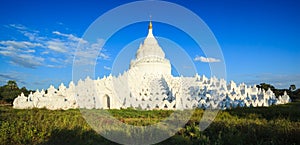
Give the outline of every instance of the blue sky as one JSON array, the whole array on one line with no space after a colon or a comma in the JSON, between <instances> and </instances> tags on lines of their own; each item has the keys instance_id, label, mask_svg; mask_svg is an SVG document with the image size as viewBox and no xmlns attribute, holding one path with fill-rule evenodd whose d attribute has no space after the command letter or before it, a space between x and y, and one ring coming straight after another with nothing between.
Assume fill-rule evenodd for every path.
<instances>
[{"instance_id":1,"label":"blue sky","mask_svg":"<svg viewBox=\"0 0 300 145\"><path fill-rule=\"evenodd\" d=\"M296 0L253 0L249 1L231 0L198 0L180 1L170 1L178 4L196 13L208 26L214 34L218 41L223 53L227 72L227 80L232 80L249 84L269 83L279 88L288 88L291 83L300 88L300 14L300 2ZM46 0L42 1L26 0L22 1L14 0L0 0L0 11L0 85L5 84L7 80L16 80L19 86L25 86L30 89L37 89L48 88L50 84L57 86L62 82L68 84L72 79L72 70L73 58L77 45L87 28L100 16L113 8L133 1L81 1L77 0L71 1ZM96 68L96 77L109 74L117 54L129 43L135 40L146 36L148 22L141 22L124 27L113 35L104 46L98 58ZM163 23L153 22L154 35L172 40L182 47L192 59L199 74L210 75L206 57L188 35L176 28ZM102 42L98 41L88 45L100 47ZM85 58L92 55L87 52L80 52ZM130 46L138 46L138 40ZM134 53L137 48L129 50Z\"/></svg>"}]
</instances>

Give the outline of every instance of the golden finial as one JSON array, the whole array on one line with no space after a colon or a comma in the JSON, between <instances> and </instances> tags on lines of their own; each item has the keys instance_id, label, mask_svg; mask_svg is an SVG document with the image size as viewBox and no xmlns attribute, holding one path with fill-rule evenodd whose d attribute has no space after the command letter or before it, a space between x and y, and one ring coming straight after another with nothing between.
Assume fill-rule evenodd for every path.
<instances>
[{"instance_id":1,"label":"golden finial","mask_svg":"<svg viewBox=\"0 0 300 145\"><path fill-rule=\"evenodd\" d=\"M152 29L152 15L150 15L150 22L148 28L148 29Z\"/></svg>"}]
</instances>

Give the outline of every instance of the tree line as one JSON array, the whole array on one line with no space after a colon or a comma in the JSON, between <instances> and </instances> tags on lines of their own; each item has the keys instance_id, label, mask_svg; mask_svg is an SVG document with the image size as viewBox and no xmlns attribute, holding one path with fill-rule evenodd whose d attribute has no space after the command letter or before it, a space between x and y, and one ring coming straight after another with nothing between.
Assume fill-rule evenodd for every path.
<instances>
[{"instance_id":1,"label":"tree line","mask_svg":"<svg viewBox=\"0 0 300 145\"><path fill-rule=\"evenodd\" d=\"M277 89L273 86L269 84L263 83L259 84L261 85L256 85L257 88L260 88L265 90L266 91L270 88L274 93L276 97L281 96L283 95L285 91L286 91L289 96L290 97L292 101L300 101L300 91L299 87L297 90L296 85L292 84L293 85L290 85L289 89Z\"/></svg>"},{"instance_id":2,"label":"tree line","mask_svg":"<svg viewBox=\"0 0 300 145\"><path fill-rule=\"evenodd\" d=\"M26 87L19 88L16 82L17 81L11 80L9 80L6 85L0 86L0 104L12 104L14 99L23 92L25 96L29 95L30 92L34 92L31 90L27 90Z\"/></svg>"}]
</instances>

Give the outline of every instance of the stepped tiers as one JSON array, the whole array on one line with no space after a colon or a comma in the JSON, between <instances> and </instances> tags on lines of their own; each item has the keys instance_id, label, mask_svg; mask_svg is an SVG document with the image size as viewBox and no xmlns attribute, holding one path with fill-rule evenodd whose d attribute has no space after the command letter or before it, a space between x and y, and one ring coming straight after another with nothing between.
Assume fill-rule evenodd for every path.
<instances>
[{"instance_id":1,"label":"stepped tiers","mask_svg":"<svg viewBox=\"0 0 300 145\"><path fill-rule=\"evenodd\" d=\"M255 86L248 86L243 83L238 85L232 81L228 83L223 79L218 79L215 77L209 78L197 74L193 77L176 77L171 75L171 66L169 60L165 58L165 54L152 33L152 25L150 21L148 35L138 49L136 55L136 59L131 61L129 70L118 76L109 76L93 80L88 77L84 80L79 80L77 84L70 82L67 88L63 83L56 89L51 85L46 92L43 90L38 90L26 97L23 93L14 100L13 107L19 109L32 108L63 109L83 108L92 109L108 109L135 108L148 110L157 109L176 109L180 110L185 109L201 108L226 109L240 107L252 107L267 106L287 103L291 101L286 92L282 96L276 97L274 93L269 89L266 91Z\"/></svg>"},{"instance_id":2,"label":"stepped tiers","mask_svg":"<svg viewBox=\"0 0 300 145\"><path fill-rule=\"evenodd\" d=\"M140 46L137 51L136 56L136 60L132 60L130 64L130 69L135 67L139 68L140 72L141 73L146 74L144 73L150 74L154 74L152 73L159 74L171 74L171 65L169 61L165 58L165 54L164 52L153 35L152 30L152 24L150 21L148 32L148 34L144 41L144 43L140 44Z\"/></svg>"}]
</instances>

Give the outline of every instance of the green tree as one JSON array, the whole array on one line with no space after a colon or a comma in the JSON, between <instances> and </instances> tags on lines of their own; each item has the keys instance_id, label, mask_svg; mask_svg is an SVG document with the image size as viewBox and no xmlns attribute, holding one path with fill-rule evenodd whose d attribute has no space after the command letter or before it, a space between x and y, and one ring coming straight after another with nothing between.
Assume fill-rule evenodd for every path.
<instances>
[{"instance_id":1,"label":"green tree","mask_svg":"<svg viewBox=\"0 0 300 145\"><path fill-rule=\"evenodd\" d=\"M11 90L19 89L18 88L16 81L12 80L10 80L8 81L6 86Z\"/></svg>"},{"instance_id":2,"label":"green tree","mask_svg":"<svg viewBox=\"0 0 300 145\"><path fill-rule=\"evenodd\" d=\"M258 88L264 89L266 91L270 88L273 93L274 91L275 96L278 97L279 97L279 96L284 94L284 90L285 91L290 95L290 91L287 89L277 89L273 86L269 84L264 83L260 83L262 84L255 86Z\"/></svg>"},{"instance_id":3,"label":"green tree","mask_svg":"<svg viewBox=\"0 0 300 145\"><path fill-rule=\"evenodd\" d=\"M24 93L25 96L29 96L27 95L31 94L29 93L34 91L30 91L25 88L27 87L22 87L20 90L20 92Z\"/></svg>"},{"instance_id":4,"label":"green tree","mask_svg":"<svg viewBox=\"0 0 300 145\"><path fill-rule=\"evenodd\" d=\"M255 86L258 88L264 89L266 91L270 88L272 91L275 90L275 87L269 84L264 83L260 83L262 84Z\"/></svg>"},{"instance_id":5,"label":"green tree","mask_svg":"<svg viewBox=\"0 0 300 145\"><path fill-rule=\"evenodd\" d=\"M295 91L296 89L296 85L292 84L291 86L290 84L289 90L291 91Z\"/></svg>"},{"instance_id":6,"label":"green tree","mask_svg":"<svg viewBox=\"0 0 300 145\"><path fill-rule=\"evenodd\" d=\"M23 92L26 96L27 94L28 96L29 92L25 87L23 87L20 89L19 89L17 84L16 81L12 80L9 80L6 85L0 87L0 100L5 101L7 103L12 103L15 98Z\"/></svg>"}]
</instances>

